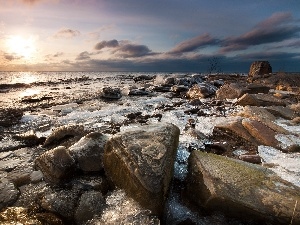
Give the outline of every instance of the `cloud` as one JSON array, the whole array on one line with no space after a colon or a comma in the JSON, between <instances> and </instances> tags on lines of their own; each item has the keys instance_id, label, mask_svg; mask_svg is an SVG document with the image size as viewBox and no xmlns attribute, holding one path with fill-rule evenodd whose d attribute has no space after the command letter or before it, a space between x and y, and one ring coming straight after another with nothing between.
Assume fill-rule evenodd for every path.
<instances>
[{"instance_id":1,"label":"cloud","mask_svg":"<svg viewBox=\"0 0 300 225\"><path fill-rule=\"evenodd\" d=\"M61 29L53 35L53 37L58 39L60 38L64 38L68 39L73 38L80 35L80 32L77 30L73 30L68 28L65 28Z\"/></svg>"},{"instance_id":2,"label":"cloud","mask_svg":"<svg viewBox=\"0 0 300 225\"><path fill-rule=\"evenodd\" d=\"M94 48L97 50L100 50L104 48L115 48L119 46L119 42L117 40L113 39L113 40L106 41L102 41L96 44Z\"/></svg>"},{"instance_id":3,"label":"cloud","mask_svg":"<svg viewBox=\"0 0 300 225\"><path fill-rule=\"evenodd\" d=\"M64 53L62 52L58 52L54 54L50 54L46 55L45 56L46 59L44 60L49 61L55 59L53 58L58 58L64 55Z\"/></svg>"},{"instance_id":4,"label":"cloud","mask_svg":"<svg viewBox=\"0 0 300 225\"><path fill-rule=\"evenodd\" d=\"M118 41L114 39L112 40L106 41L102 41L96 44L94 48L96 50L101 50L105 48L109 48L112 49L111 53L116 56L118 57L125 58L132 58L139 57L156 54L151 51L146 45L142 45L130 43L129 41Z\"/></svg>"},{"instance_id":5,"label":"cloud","mask_svg":"<svg viewBox=\"0 0 300 225\"><path fill-rule=\"evenodd\" d=\"M23 58L23 56L17 56L16 54L12 54L4 53L3 57L4 55L4 59L8 60L6 61L10 61L17 60Z\"/></svg>"},{"instance_id":6,"label":"cloud","mask_svg":"<svg viewBox=\"0 0 300 225\"><path fill-rule=\"evenodd\" d=\"M174 53L179 54L187 52L190 52L199 49L199 48L211 45L214 45L218 43L218 39L211 37L208 33L204 34L188 40L186 40L176 45L169 53Z\"/></svg>"},{"instance_id":7,"label":"cloud","mask_svg":"<svg viewBox=\"0 0 300 225\"><path fill-rule=\"evenodd\" d=\"M237 37L230 37L223 40L221 44L222 47L220 51L221 53L225 53L239 50L243 50L247 49L252 46L263 44L280 42L292 38L297 37L300 30L300 27L289 23L293 21L290 13L275 13L270 17L256 25L253 29L248 32Z\"/></svg>"},{"instance_id":8,"label":"cloud","mask_svg":"<svg viewBox=\"0 0 300 225\"><path fill-rule=\"evenodd\" d=\"M82 52L76 57L76 60L85 60L90 59L90 54L86 51Z\"/></svg>"}]
</instances>

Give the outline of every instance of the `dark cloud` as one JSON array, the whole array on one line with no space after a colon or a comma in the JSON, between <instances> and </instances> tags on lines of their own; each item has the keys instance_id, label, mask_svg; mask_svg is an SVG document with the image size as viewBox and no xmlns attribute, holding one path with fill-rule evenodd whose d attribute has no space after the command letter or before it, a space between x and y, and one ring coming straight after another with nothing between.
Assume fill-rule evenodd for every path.
<instances>
[{"instance_id":1,"label":"dark cloud","mask_svg":"<svg viewBox=\"0 0 300 225\"><path fill-rule=\"evenodd\" d=\"M80 35L80 32L77 30L73 30L68 28L64 28L62 29L61 29L56 33L52 36L55 38L67 38L67 39L75 37Z\"/></svg>"},{"instance_id":2,"label":"dark cloud","mask_svg":"<svg viewBox=\"0 0 300 225\"><path fill-rule=\"evenodd\" d=\"M204 34L188 40L186 40L176 45L169 53L174 53L179 54L187 52L190 52L199 49L199 48L211 45L214 45L218 43L218 41L217 39L212 37L208 34Z\"/></svg>"},{"instance_id":3,"label":"dark cloud","mask_svg":"<svg viewBox=\"0 0 300 225\"><path fill-rule=\"evenodd\" d=\"M111 53L118 57L127 58L141 57L144 56L157 54L151 51L146 45L143 45L133 44L127 41L118 41L114 39L115 40L103 41L100 42L95 45L94 49L99 50L101 50L105 48L110 48L112 49Z\"/></svg>"},{"instance_id":4,"label":"dark cloud","mask_svg":"<svg viewBox=\"0 0 300 225\"><path fill-rule=\"evenodd\" d=\"M221 44L222 48L221 48L220 52L224 53L234 51L240 50L244 50L252 46L263 44L280 42L292 38L297 37L300 30L300 27L291 24L288 22L292 22L292 17L290 13L276 13L269 18L261 22L250 31L238 37L230 37L223 40Z\"/></svg>"},{"instance_id":5,"label":"dark cloud","mask_svg":"<svg viewBox=\"0 0 300 225\"><path fill-rule=\"evenodd\" d=\"M90 54L86 51L82 52L76 57L76 60L85 60L90 59Z\"/></svg>"},{"instance_id":6,"label":"dark cloud","mask_svg":"<svg viewBox=\"0 0 300 225\"><path fill-rule=\"evenodd\" d=\"M124 58L129 58L140 57L144 56L151 55L155 54L145 45L127 44L123 45L122 45L114 52L117 52L117 56L118 55Z\"/></svg>"},{"instance_id":7,"label":"dark cloud","mask_svg":"<svg viewBox=\"0 0 300 225\"><path fill-rule=\"evenodd\" d=\"M97 50L100 50L104 48L115 48L119 46L119 42L118 41L114 39L115 40L103 41L102 41L96 44L94 48Z\"/></svg>"}]
</instances>

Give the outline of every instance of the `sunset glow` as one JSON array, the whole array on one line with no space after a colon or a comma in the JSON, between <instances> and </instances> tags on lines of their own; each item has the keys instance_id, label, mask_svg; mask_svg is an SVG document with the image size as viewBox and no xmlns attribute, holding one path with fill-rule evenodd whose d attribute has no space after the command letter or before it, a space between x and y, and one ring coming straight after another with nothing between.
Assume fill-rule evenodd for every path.
<instances>
[{"instance_id":1,"label":"sunset glow","mask_svg":"<svg viewBox=\"0 0 300 225\"><path fill-rule=\"evenodd\" d=\"M12 36L8 38L7 42L8 52L15 54L16 57L22 58L29 59L33 57L36 51L35 43L33 38L31 37L26 38L21 36L17 36L16 34L16 36Z\"/></svg>"}]
</instances>

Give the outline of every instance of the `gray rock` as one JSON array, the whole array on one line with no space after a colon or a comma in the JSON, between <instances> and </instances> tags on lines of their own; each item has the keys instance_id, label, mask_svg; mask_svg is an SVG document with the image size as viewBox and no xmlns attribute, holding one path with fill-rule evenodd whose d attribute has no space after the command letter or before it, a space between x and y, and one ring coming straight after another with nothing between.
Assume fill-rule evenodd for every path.
<instances>
[{"instance_id":1,"label":"gray rock","mask_svg":"<svg viewBox=\"0 0 300 225\"><path fill-rule=\"evenodd\" d=\"M127 224L133 224L137 225L141 224L146 225L159 225L160 223L159 219L155 216L152 215L150 210L146 210L142 208L135 200L127 196L123 190L115 190L107 196L106 201L107 207L101 216L97 216L92 219L85 224L88 225L104 225Z\"/></svg>"},{"instance_id":2,"label":"gray rock","mask_svg":"<svg viewBox=\"0 0 300 225\"><path fill-rule=\"evenodd\" d=\"M103 160L104 148L108 138L106 135L96 132L94 132L87 135L82 138L76 143L69 148L69 152L72 157L74 158L80 169L86 172L99 171L103 169Z\"/></svg>"},{"instance_id":3,"label":"gray rock","mask_svg":"<svg viewBox=\"0 0 300 225\"><path fill-rule=\"evenodd\" d=\"M66 148L62 146L53 149L46 152L38 157L35 161L36 166L41 170L43 174L46 181L54 183L58 183L62 181L71 177L74 171L75 167L75 161L71 156Z\"/></svg>"},{"instance_id":4,"label":"gray rock","mask_svg":"<svg viewBox=\"0 0 300 225\"><path fill-rule=\"evenodd\" d=\"M2 178L0 181L0 211L4 208L11 205L18 199L19 195L20 194L18 189L14 186L14 184L7 179L6 178Z\"/></svg>"},{"instance_id":5,"label":"gray rock","mask_svg":"<svg viewBox=\"0 0 300 225\"><path fill-rule=\"evenodd\" d=\"M104 156L104 168L106 173L116 185L125 190L127 194L139 202L142 206L151 210L154 214L161 215L163 211L164 203L166 199L170 181L173 175L173 170L179 138L179 129L174 125L166 123L159 123L136 128L120 133L110 139L106 144Z\"/></svg>"},{"instance_id":6,"label":"gray rock","mask_svg":"<svg viewBox=\"0 0 300 225\"><path fill-rule=\"evenodd\" d=\"M96 215L101 215L105 207L105 201L101 193L102 192L90 191L82 194L80 198L78 206L75 212L75 218L76 224L81 225L91 219Z\"/></svg>"},{"instance_id":7,"label":"gray rock","mask_svg":"<svg viewBox=\"0 0 300 225\"><path fill-rule=\"evenodd\" d=\"M291 120L295 118L297 115L293 110L288 107L280 106L270 106L266 107L266 109L267 110L272 114L277 117L281 117L285 119Z\"/></svg>"},{"instance_id":8,"label":"gray rock","mask_svg":"<svg viewBox=\"0 0 300 225\"><path fill-rule=\"evenodd\" d=\"M52 212L62 216L63 217L69 220L73 220L75 213L77 203L79 198L79 194L78 193L71 190L67 190L55 191L49 190L39 199L39 203L42 208L50 212Z\"/></svg>"},{"instance_id":9,"label":"gray rock","mask_svg":"<svg viewBox=\"0 0 300 225\"><path fill-rule=\"evenodd\" d=\"M107 99L120 99L122 96L120 88L116 88L106 87L102 89L102 93L101 97Z\"/></svg>"},{"instance_id":10,"label":"gray rock","mask_svg":"<svg viewBox=\"0 0 300 225\"><path fill-rule=\"evenodd\" d=\"M230 215L243 218L250 218L256 221L267 221L273 224L289 224L293 218L293 224L300 224L300 208L297 204L300 200L300 188L280 178L273 172L261 166L225 157L193 150L189 159L189 168L187 190L190 200L197 204L200 208L204 207L211 210L220 210Z\"/></svg>"},{"instance_id":11,"label":"gray rock","mask_svg":"<svg viewBox=\"0 0 300 225\"><path fill-rule=\"evenodd\" d=\"M23 115L23 111L21 109L15 108L1 108L0 111L0 126L7 127L9 127L19 122Z\"/></svg>"}]
</instances>

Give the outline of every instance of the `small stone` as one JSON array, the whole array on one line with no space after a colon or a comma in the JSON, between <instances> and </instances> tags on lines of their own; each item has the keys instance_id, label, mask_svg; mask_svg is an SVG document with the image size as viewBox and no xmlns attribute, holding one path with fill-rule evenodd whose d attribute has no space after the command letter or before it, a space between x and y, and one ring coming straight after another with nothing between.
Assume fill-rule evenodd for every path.
<instances>
[{"instance_id":1,"label":"small stone","mask_svg":"<svg viewBox=\"0 0 300 225\"><path fill-rule=\"evenodd\" d=\"M258 155L241 155L240 154L239 159L246 162L257 164L260 164L261 162L261 157Z\"/></svg>"}]
</instances>

